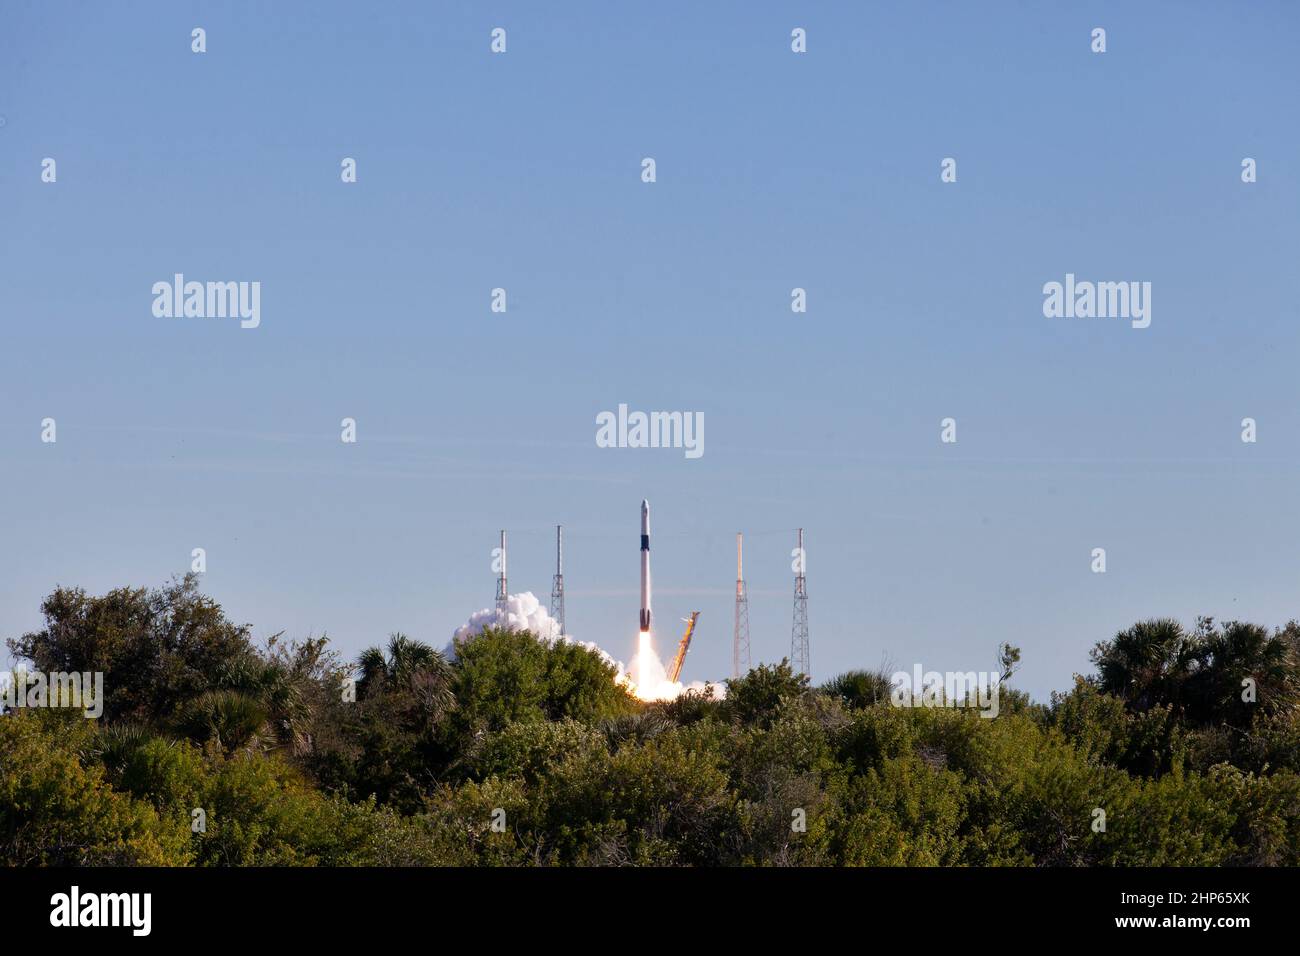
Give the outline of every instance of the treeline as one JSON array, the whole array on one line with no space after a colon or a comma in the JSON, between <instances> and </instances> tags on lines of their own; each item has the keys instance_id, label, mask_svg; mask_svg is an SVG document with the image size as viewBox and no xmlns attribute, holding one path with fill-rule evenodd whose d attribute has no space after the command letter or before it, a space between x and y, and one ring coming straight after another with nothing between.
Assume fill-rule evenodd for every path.
<instances>
[{"instance_id":1,"label":"treeline","mask_svg":"<svg viewBox=\"0 0 1300 956\"><path fill-rule=\"evenodd\" d=\"M669 703L643 704L627 696L598 657L575 646L548 647L524 634L490 632L466 645L456 661L399 634L347 664L321 639L254 645L247 626L233 625L190 577L158 590L120 589L99 597L60 587L43 604L44 628L6 642L33 671L105 673L104 713L92 721L69 709L15 709L0 718L0 859L18 865L1297 865L1300 859L1300 630L1201 620L1193 632L1165 619L1140 623L1093 649L1096 672L1043 704L1004 687L996 720L963 710L894 707L886 674L853 671L815 689L786 665L764 666L728 683L725 699L691 694Z\"/></svg>"}]
</instances>

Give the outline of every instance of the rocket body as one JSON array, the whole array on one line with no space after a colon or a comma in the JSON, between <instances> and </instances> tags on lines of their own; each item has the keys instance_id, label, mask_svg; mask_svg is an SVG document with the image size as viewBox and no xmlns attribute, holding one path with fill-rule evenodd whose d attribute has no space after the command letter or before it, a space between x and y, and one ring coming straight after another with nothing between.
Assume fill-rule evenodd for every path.
<instances>
[{"instance_id":1,"label":"rocket body","mask_svg":"<svg viewBox=\"0 0 1300 956\"><path fill-rule=\"evenodd\" d=\"M642 500L641 511L640 580L641 588L640 631L645 632L651 631L651 593L649 529L649 509L648 500Z\"/></svg>"}]
</instances>

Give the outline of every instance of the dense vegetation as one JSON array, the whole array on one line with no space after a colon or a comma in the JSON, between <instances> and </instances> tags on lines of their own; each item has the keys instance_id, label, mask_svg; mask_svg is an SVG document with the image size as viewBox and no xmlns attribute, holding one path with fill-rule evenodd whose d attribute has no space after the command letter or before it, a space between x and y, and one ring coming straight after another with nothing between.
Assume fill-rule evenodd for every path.
<instances>
[{"instance_id":1,"label":"dense vegetation","mask_svg":"<svg viewBox=\"0 0 1300 956\"><path fill-rule=\"evenodd\" d=\"M728 684L725 700L695 694L661 705L629 699L597 656L573 646L548 647L525 634L490 632L465 646L456 662L401 634L345 665L321 638L259 647L187 578L158 590L121 589L100 597L60 588L43 603L45 629L9 640L10 651L37 671L102 671L106 674L104 715L91 721L68 709L19 709L0 718L0 859L18 864L336 865L737 864L953 865L1300 864L1300 630L1201 620L1194 632L1166 619L1140 623L1093 649L1096 673L1042 705L1004 687L999 717L986 720L964 710L893 707L886 675L854 671L813 690L786 665L764 666Z\"/></svg>"}]
</instances>

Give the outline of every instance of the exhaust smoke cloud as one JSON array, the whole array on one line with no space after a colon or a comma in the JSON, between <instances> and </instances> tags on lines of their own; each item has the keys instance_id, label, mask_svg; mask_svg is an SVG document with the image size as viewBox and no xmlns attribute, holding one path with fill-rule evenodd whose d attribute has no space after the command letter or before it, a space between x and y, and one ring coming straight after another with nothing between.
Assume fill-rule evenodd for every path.
<instances>
[{"instance_id":1,"label":"exhaust smoke cloud","mask_svg":"<svg viewBox=\"0 0 1300 956\"><path fill-rule=\"evenodd\" d=\"M473 613L467 622L456 630L444 653L450 658L455 659L458 646L477 637L489 629L517 632L526 631L549 646L561 641L577 645L597 655L615 670L615 682L641 700L672 700L688 690L700 692L711 685L717 698L724 696L725 689L721 685L697 681L686 684L668 681L666 668L653 648L653 638L651 632L641 632L632 665L628 667L594 643L578 640L570 635L561 635L558 624L532 592L510 594L502 608L485 608Z\"/></svg>"}]
</instances>

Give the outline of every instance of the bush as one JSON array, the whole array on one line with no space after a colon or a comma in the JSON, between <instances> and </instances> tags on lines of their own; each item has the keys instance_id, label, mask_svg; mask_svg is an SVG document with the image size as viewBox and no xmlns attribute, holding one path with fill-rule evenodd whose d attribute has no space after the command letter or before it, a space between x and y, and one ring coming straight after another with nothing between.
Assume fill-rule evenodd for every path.
<instances>
[{"instance_id":1,"label":"bush","mask_svg":"<svg viewBox=\"0 0 1300 956\"><path fill-rule=\"evenodd\" d=\"M184 865L190 862L188 827L177 820L160 817L151 806L114 791L107 782L101 765L83 766L77 747L90 747L91 733L78 727L80 717L51 729L48 713L0 716L0 857L13 865Z\"/></svg>"},{"instance_id":2,"label":"bush","mask_svg":"<svg viewBox=\"0 0 1300 956\"><path fill-rule=\"evenodd\" d=\"M526 632L489 631L459 646L454 688L459 722L464 731L499 730L511 723L569 718L590 723L635 712L639 705L614 681L615 669L594 653L578 645L566 643L544 644Z\"/></svg>"}]
</instances>

